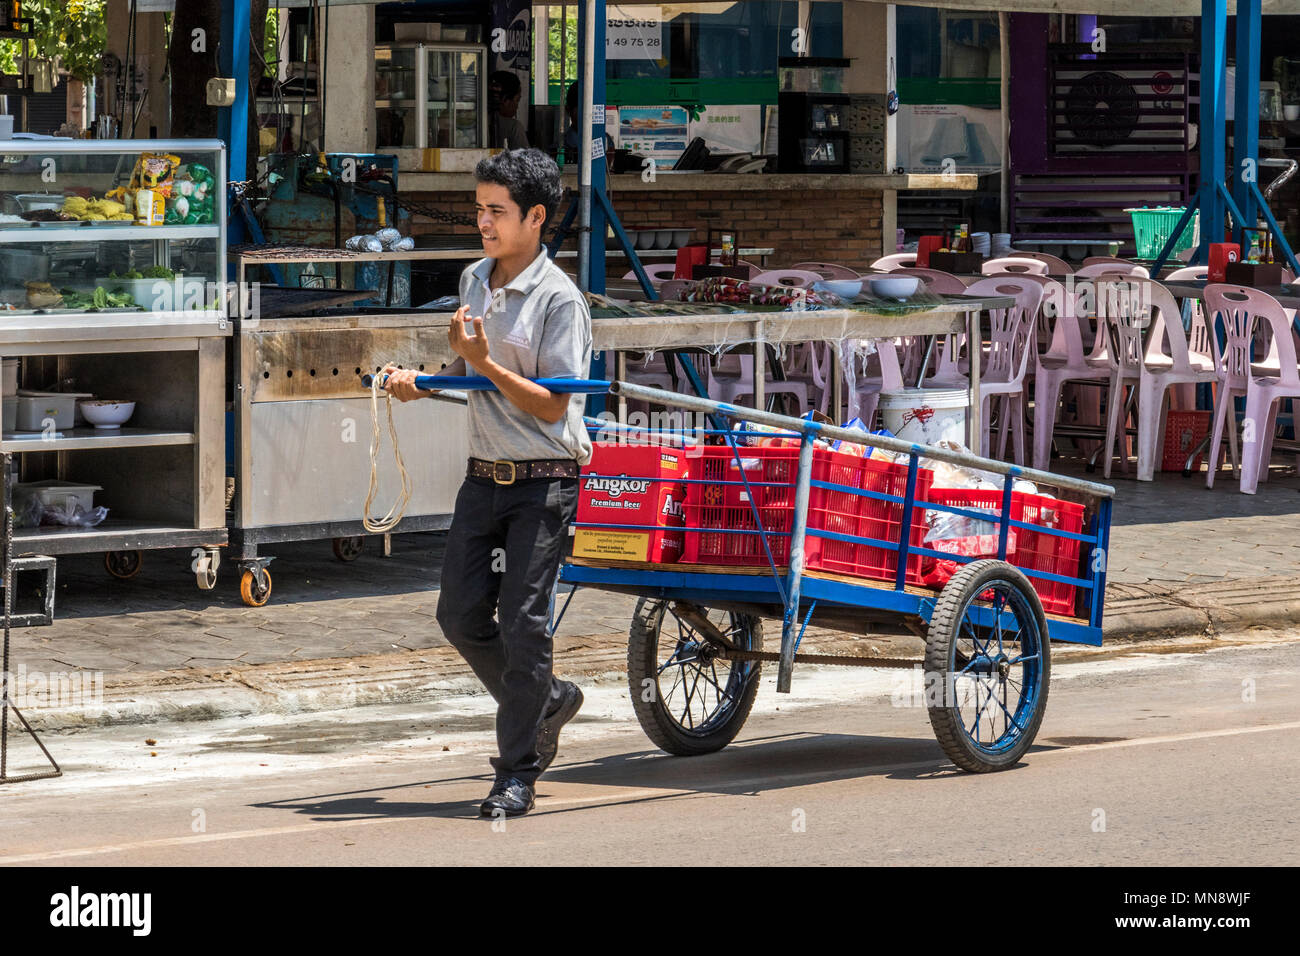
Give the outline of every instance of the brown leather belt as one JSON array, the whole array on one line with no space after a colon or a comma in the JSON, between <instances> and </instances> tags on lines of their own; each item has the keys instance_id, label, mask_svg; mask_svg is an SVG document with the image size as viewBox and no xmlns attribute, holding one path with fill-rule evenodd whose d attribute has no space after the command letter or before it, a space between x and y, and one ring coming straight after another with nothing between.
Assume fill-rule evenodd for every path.
<instances>
[{"instance_id":1,"label":"brown leather belt","mask_svg":"<svg viewBox=\"0 0 1300 956\"><path fill-rule=\"evenodd\" d=\"M470 457L467 472L469 477L489 478L499 485L510 485L519 480L551 478L577 478L579 474L579 467L575 459L548 459L517 461L503 460L491 461Z\"/></svg>"}]
</instances>

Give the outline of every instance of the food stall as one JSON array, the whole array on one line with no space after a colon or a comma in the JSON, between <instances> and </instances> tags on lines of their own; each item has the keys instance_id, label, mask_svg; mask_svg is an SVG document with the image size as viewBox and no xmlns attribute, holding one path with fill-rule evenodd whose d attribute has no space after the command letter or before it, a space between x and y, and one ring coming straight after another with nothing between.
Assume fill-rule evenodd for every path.
<instances>
[{"instance_id":1,"label":"food stall","mask_svg":"<svg viewBox=\"0 0 1300 956\"><path fill-rule=\"evenodd\" d=\"M224 313L226 152L219 140L32 140L7 141L0 162L0 355L4 358L3 427L0 448L15 464L3 477L15 511L15 556L104 552L107 572L124 579L139 572L144 549L194 548L191 566L200 587L213 587L220 548L227 540L223 503L225 348L230 329Z\"/></svg>"},{"instance_id":2,"label":"food stall","mask_svg":"<svg viewBox=\"0 0 1300 956\"><path fill-rule=\"evenodd\" d=\"M337 290L259 288L258 295L235 309L233 358L235 491L230 522L230 545L241 567L240 592L245 602L256 607L268 602L272 585L267 565L273 558L259 553L259 546L281 542L332 539L335 556L347 562L360 555L367 530L363 521L373 465L376 482L374 506L381 511L398 499L404 485L390 448L372 455L373 428L387 427L383 398L375 420L370 392L360 384L360 375L376 372L388 362L433 373L452 360L446 333L446 316L419 309L330 304ZM391 405L411 494L399 520L383 534L386 552L390 534L447 529L468 456L464 408L435 402L395 403ZM332 264L343 273L368 264L386 266L390 276L399 262L411 259L454 259L476 254L471 250L419 250L368 252L322 248L271 246L233 250L240 288L268 269L307 263ZM360 291L351 297L369 298L373 291Z\"/></svg>"}]
</instances>

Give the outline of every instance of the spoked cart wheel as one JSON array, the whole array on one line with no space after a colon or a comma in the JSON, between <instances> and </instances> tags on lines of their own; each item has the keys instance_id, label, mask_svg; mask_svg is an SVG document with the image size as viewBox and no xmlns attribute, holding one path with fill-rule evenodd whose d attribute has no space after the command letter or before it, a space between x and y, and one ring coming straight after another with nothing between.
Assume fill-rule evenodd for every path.
<instances>
[{"instance_id":1,"label":"spoked cart wheel","mask_svg":"<svg viewBox=\"0 0 1300 956\"><path fill-rule=\"evenodd\" d=\"M740 730L752 707L759 683L761 662L753 660L730 660L720 654L726 649L704 636L663 601L643 597L638 603L631 626L628 654L629 695L642 728L653 743L670 754L687 756L715 752L727 746ZM737 649L761 651L762 625L757 618L715 610L706 612L709 620Z\"/></svg>"},{"instance_id":2,"label":"spoked cart wheel","mask_svg":"<svg viewBox=\"0 0 1300 956\"><path fill-rule=\"evenodd\" d=\"M113 577L124 580L132 578L140 572L142 565L142 552L138 550L126 550L122 551L110 551L104 553L104 562L107 572Z\"/></svg>"},{"instance_id":3,"label":"spoked cart wheel","mask_svg":"<svg viewBox=\"0 0 1300 956\"><path fill-rule=\"evenodd\" d=\"M926 693L929 717L941 747L957 767L974 773L1006 769L1018 762L1033 742L1045 712L1050 672L1050 650L1047 625L1040 601L1026 576L1003 561L983 560L970 563L953 576L941 593L930 621L925 654Z\"/></svg>"},{"instance_id":4,"label":"spoked cart wheel","mask_svg":"<svg viewBox=\"0 0 1300 956\"><path fill-rule=\"evenodd\" d=\"M364 549L365 540L364 536L350 536L348 537L335 537L332 541L333 554L340 560L346 562L351 562L361 555Z\"/></svg>"}]
</instances>

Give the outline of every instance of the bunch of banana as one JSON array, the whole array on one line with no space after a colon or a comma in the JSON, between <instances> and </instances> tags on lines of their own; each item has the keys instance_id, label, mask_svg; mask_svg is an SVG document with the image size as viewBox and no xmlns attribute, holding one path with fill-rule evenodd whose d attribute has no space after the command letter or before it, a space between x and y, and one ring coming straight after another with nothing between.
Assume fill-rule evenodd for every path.
<instances>
[{"instance_id":1,"label":"bunch of banana","mask_svg":"<svg viewBox=\"0 0 1300 956\"><path fill-rule=\"evenodd\" d=\"M127 211L124 204L110 199L95 199L87 200L83 196L66 196L63 206L63 212L70 217L80 220L102 221L107 220L132 221L135 217Z\"/></svg>"}]
</instances>

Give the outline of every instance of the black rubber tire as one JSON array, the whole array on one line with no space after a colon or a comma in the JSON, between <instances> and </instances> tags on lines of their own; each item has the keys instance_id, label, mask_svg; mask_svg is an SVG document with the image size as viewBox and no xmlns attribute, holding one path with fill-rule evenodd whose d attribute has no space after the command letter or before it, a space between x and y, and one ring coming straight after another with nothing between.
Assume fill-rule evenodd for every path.
<instances>
[{"instance_id":1,"label":"black rubber tire","mask_svg":"<svg viewBox=\"0 0 1300 956\"><path fill-rule=\"evenodd\" d=\"M1050 682L1050 642L1046 619L1038 596L1027 578L1017 569L1002 560L982 560L969 563L955 574L941 592L931 617L927 637L924 670L927 681L940 677L942 689L949 686L948 673L961 670L955 657L955 638L968 605L996 581L1007 582L1019 591L1037 622L1042 663L1036 706L1019 740L1003 753L992 755L979 749L967 734L959 711L945 700L927 702L928 714L937 739L946 754L959 769L975 773L998 771L1014 766L1033 743L1045 712Z\"/></svg>"},{"instance_id":2,"label":"black rubber tire","mask_svg":"<svg viewBox=\"0 0 1300 956\"><path fill-rule=\"evenodd\" d=\"M628 677L629 695L639 722L650 740L661 749L673 755L692 756L716 752L730 743L742 728L751 710L761 679L761 661L731 661L727 681L730 689L734 678L739 690L728 690L735 700L721 720L702 731L684 727L669 711L662 699L664 695L658 683L660 633L665 616L671 614L665 601L643 597L638 601L630 629L628 652ZM758 618L730 613L723 620L731 623L720 627L725 633L729 627L741 628L733 640L747 650L762 650L762 623ZM717 624L717 618L727 612L713 611L709 619Z\"/></svg>"},{"instance_id":3,"label":"black rubber tire","mask_svg":"<svg viewBox=\"0 0 1300 956\"><path fill-rule=\"evenodd\" d=\"M350 562L355 560L364 552L365 536L348 536L346 537L336 537L332 539L332 550L337 559L344 562Z\"/></svg>"},{"instance_id":4,"label":"black rubber tire","mask_svg":"<svg viewBox=\"0 0 1300 956\"><path fill-rule=\"evenodd\" d=\"M140 573L143 561L142 551L138 550L104 552L104 562L107 573L120 580L129 580Z\"/></svg>"}]
</instances>

